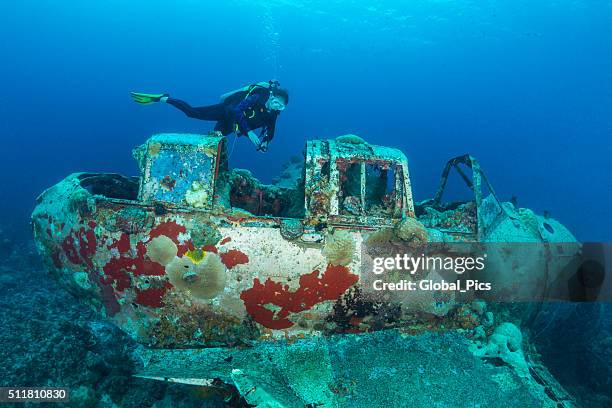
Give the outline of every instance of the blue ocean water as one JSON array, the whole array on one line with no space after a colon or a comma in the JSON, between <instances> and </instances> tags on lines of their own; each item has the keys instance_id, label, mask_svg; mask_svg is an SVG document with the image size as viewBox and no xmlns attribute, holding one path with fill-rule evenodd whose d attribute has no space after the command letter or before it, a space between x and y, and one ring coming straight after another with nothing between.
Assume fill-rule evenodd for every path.
<instances>
[{"instance_id":1,"label":"blue ocean water","mask_svg":"<svg viewBox=\"0 0 612 408\"><path fill-rule=\"evenodd\" d=\"M400 147L409 157L415 197L419 200L433 196L444 161L466 152L478 157L501 198L517 197L519 205L552 214L583 240L610 240L612 183L612 4L607 1L584 0L530 1L309 1L287 0L202 2L192 1L50 1L24 0L0 5L1 98L0 215L4 224L26 225L36 194L73 171L109 171L136 174L136 167L130 151L154 132L209 130L213 124L190 119L166 105L139 107L129 99L128 91L166 92L197 105L216 103L220 94L252 82L276 78L290 91L291 103L279 119L276 136L267 154L256 153L245 137L237 141L231 165L249 168L263 180L271 180L288 157L300 153L306 139L356 133L373 143Z\"/></svg>"},{"instance_id":2,"label":"blue ocean water","mask_svg":"<svg viewBox=\"0 0 612 408\"><path fill-rule=\"evenodd\" d=\"M398 147L408 155L415 200L433 197L445 161L467 152L477 157L499 196L558 219L582 241L609 241L612 237L612 2L608 0L417 0L305 0L143 1L20 0L0 2L0 258L0 362L0 385L63 385L97 394L81 396L91 406L100 395L109 396L105 406L140 407L166 399L169 406L203 406L190 389L150 383L132 377L132 342L108 322L104 322L51 281L32 245L29 219L37 194L74 171L138 173L130 151L156 132L207 132L215 124L190 119L168 105L139 106L130 99L128 91L165 92L199 106L217 103L221 94L254 82L276 79L290 92L290 105L281 115L268 153L258 153L247 139L230 137L231 166L250 169L264 181L271 181L290 157L300 154L306 140L356 133L371 143ZM547 304L538 321L526 330L556 378L588 407L610 406L611 304ZM432 374L420 366L424 357L405 351L405 373ZM362 346L339 362L359 371ZM433 340L457 345L443 336L425 337L425 345L434 351ZM396 356L396 349L386 340L373 345ZM494 368L474 372L487 379Z\"/></svg>"}]
</instances>

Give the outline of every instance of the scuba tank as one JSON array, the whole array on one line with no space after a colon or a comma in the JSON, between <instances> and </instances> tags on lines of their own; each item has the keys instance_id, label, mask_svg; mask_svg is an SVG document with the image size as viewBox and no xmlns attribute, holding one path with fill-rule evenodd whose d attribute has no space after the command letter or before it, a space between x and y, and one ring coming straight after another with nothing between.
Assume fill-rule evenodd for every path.
<instances>
[{"instance_id":1,"label":"scuba tank","mask_svg":"<svg viewBox=\"0 0 612 408\"><path fill-rule=\"evenodd\" d=\"M275 80L270 80L268 81L259 82L257 83L248 85L238 89L225 93L220 96L220 103L224 103L226 99L235 94L241 92L246 92L245 98L249 96L254 89L260 88L269 89L271 94L274 88L278 88L281 84Z\"/></svg>"}]
</instances>

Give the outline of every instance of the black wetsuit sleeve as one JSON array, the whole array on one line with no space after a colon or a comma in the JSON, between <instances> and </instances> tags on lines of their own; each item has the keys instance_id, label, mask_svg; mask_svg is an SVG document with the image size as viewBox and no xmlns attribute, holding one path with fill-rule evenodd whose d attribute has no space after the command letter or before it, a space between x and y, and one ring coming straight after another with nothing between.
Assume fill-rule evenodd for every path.
<instances>
[{"instance_id":1,"label":"black wetsuit sleeve","mask_svg":"<svg viewBox=\"0 0 612 408\"><path fill-rule=\"evenodd\" d=\"M269 143L273 138L275 134L275 130L276 122L278 116L277 114L272 116L270 120L268 125L265 127L264 131L265 135L263 135L263 140L261 140Z\"/></svg>"},{"instance_id":2,"label":"black wetsuit sleeve","mask_svg":"<svg viewBox=\"0 0 612 408\"><path fill-rule=\"evenodd\" d=\"M226 116L225 106L222 104L208 105L210 106L194 107L190 106L187 102L173 98L168 98L165 102L180 110L189 117L202 120L215 121L223 121Z\"/></svg>"}]
</instances>

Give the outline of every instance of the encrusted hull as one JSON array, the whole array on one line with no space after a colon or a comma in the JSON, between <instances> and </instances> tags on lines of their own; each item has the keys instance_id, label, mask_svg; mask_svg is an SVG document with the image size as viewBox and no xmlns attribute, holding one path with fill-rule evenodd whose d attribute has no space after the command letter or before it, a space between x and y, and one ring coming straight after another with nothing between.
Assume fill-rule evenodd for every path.
<instances>
[{"instance_id":1,"label":"encrusted hull","mask_svg":"<svg viewBox=\"0 0 612 408\"><path fill-rule=\"evenodd\" d=\"M134 152L142 170L139 179L112 174L75 173L40 195L32 219L37 245L53 276L68 290L87 302L138 341L155 347L178 348L229 346L258 340L305 337L403 327L418 330L476 326L479 320L461 311L461 300L452 293L428 292L406 293L399 297L372 291L371 247L394 248L396 242L409 247L430 242L570 242L575 240L560 223L498 201L489 185L490 195L481 196L481 181L488 184L475 160L468 155L453 160L447 165L467 164L474 172L475 202L446 206L439 202L445 179L433 203L420 204L415 211L405 155L394 149L372 146L360 140L308 142L303 180L292 189L261 185L247 171L228 171L223 140L218 136L176 135L157 135ZM548 246L521 269L499 267L492 279L502 292L512 292L518 275L536 291L542 291L541 283L555 279L571 258L571 253L560 263L552 264ZM435 271L421 279L442 279ZM504 255L500 265L514 263ZM446 318L432 322L431 316Z\"/></svg>"},{"instance_id":2,"label":"encrusted hull","mask_svg":"<svg viewBox=\"0 0 612 408\"><path fill-rule=\"evenodd\" d=\"M52 274L65 288L91 305L140 342L157 347L195 347L228 346L250 341L279 338L301 338L314 335L355 332L387 328L418 325L420 315L427 324L429 315L445 315L455 304L455 298L420 297L412 302L394 302L375 297L365 288L362 265L363 246L381 234L395 234L391 226L338 228L333 235L323 233L320 241L306 242L286 236L291 232L282 219L235 215L230 216L195 210L156 214L156 207L93 196L83 189L78 174L69 177L43 194L33 216L36 240ZM445 322L447 328L465 326L466 318L456 317Z\"/></svg>"},{"instance_id":3,"label":"encrusted hull","mask_svg":"<svg viewBox=\"0 0 612 408\"><path fill-rule=\"evenodd\" d=\"M228 170L224 139L218 136L164 134L155 136L134 151L140 167L140 177L84 173L72 174L39 196L32 218L35 240L48 269L60 284L148 348L143 348L141 377L215 387L230 383L251 406L341 406L351 387L341 381L343 371L350 379L365 372L360 366L372 358L399 384L406 383L396 366L395 354L362 354L369 347L383 352L380 341L402 347L439 342L438 351L446 354L448 339L458 345L451 355L474 364L474 357L499 358L508 365L507 378L518 376L524 388L523 401L555 403L564 392L546 393L540 385L546 383L523 352L521 331L514 323L497 321L508 318L504 306L488 306L487 300L536 300L554 292L553 286L566 292L569 268L580 249L571 233L555 220L499 201L473 156L462 156L448 161L435 199L413 204L406 156L395 149L370 145L351 134L334 140L307 142L302 172L294 159L281 184L263 185L246 170ZM441 289L393 292L375 290L374 260L388 260L402 253L417 257L424 253L451 255L451 261L484 249L490 251L486 277L497 290L488 298L475 290ZM443 203L441 199L448 173L454 166L474 193L474 201ZM446 283L464 272L446 274L438 266L398 277L415 282ZM513 313L517 323L530 313L529 306ZM368 391L372 374L364 381L352 384ZM487 390L493 399L499 387L492 382ZM459 164L473 173L470 182ZM387 279L393 279L398 271L391 267ZM452 359L443 357L441 369ZM390 394L391 400L405 396Z\"/></svg>"},{"instance_id":4,"label":"encrusted hull","mask_svg":"<svg viewBox=\"0 0 612 408\"><path fill-rule=\"evenodd\" d=\"M333 265L324 257L321 244L300 244L281 237L280 219L216 216L200 211L156 215L153 207L98 200L80 191L77 175L73 175L44 193L33 217L36 240L52 274L64 287L85 300L135 338L151 345L184 347L226 345L272 336L276 330L283 335L303 335L323 330L336 300L359 281L358 259L353 259L362 236L358 231L351 234L352 246L345 265Z\"/></svg>"}]
</instances>

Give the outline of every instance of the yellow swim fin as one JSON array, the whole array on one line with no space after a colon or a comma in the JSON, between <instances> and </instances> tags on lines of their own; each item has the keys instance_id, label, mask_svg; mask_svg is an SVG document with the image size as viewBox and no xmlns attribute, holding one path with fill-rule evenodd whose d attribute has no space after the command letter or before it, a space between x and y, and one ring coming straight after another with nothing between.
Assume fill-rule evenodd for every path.
<instances>
[{"instance_id":1,"label":"yellow swim fin","mask_svg":"<svg viewBox=\"0 0 612 408\"><path fill-rule=\"evenodd\" d=\"M130 95L135 102L146 105L148 104L155 103L160 101L162 97L166 97L170 96L166 93L155 94L151 94L135 92L130 92Z\"/></svg>"}]
</instances>

